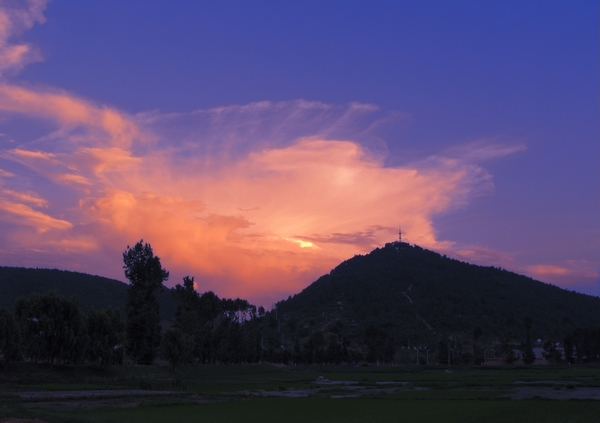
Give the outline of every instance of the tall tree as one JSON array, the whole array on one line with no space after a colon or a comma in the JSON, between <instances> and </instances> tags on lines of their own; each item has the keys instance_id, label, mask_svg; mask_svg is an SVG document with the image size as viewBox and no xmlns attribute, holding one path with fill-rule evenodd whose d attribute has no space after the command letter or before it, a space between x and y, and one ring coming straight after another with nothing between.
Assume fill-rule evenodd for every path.
<instances>
[{"instance_id":1,"label":"tall tree","mask_svg":"<svg viewBox=\"0 0 600 423\"><path fill-rule=\"evenodd\" d=\"M526 337L524 345L523 362L526 364L531 364L535 362L535 355L533 351L531 335L532 318L528 316L524 318L524 323L526 330Z\"/></svg>"},{"instance_id":2,"label":"tall tree","mask_svg":"<svg viewBox=\"0 0 600 423\"><path fill-rule=\"evenodd\" d=\"M121 362L123 354L121 346L125 338L125 325L123 321L119 309L108 308L99 310L92 307L87 314L87 323L88 333L90 340L86 350L86 356L92 363L107 366Z\"/></svg>"},{"instance_id":3,"label":"tall tree","mask_svg":"<svg viewBox=\"0 0 600 423\"><path fill-rule=\"evenodd\" d=\"M474 362L478 365L484 363L484 356L483 351L479 347L478 341L482 337L483 333L482 329L478 326L476 326L473 331L473 358Z\"/></svg>"},{"instance_id":4,"label":"tall tree","mask_svg":"<svg viewBox=\"0 0 600 423\"><path fill-rule=\"evenodd\" d=\"M85 326L85 320L81 312L76 296L68 299L60 295L55 290L44 294L33 294L26 298L19 298L15 304L15 316L20 322L24 337L25 354L32 360L47 360L52 364L57 360L64 362L77 362L84 353L87 342Z\"/></svg>"},{"instance_id":5,"label":"tall tree","mask_svg":"<svg viewBox=\"0 0 600 423\"><path fill-rule=\"evenodd\" d=\"M11 312L4 308L0 308L0 362L2 362L5 368L8 366L9 362L17 360L20 356L21 342L21 334L19 325Z\"/></svg>"},{"instance_id":6,"label":"tall tree","mask_svg":"<svg viewBox=\"0 0 600 423\"><path fill-rule=\"evenodd\" d=\"M159 302L156 297L156 292L164 287L163 282L168 279L169 273L161 265L159 257L155 256L150 245L141 240L133 247L128 246L123 255L125 277L131 282L127 295L126 307L127 321L126 331L127 335L127 352L134 361L139 364L152 364L156 356L161 337Z\"/></svg>"},{"instance_id":7,"label":"tall tree","mask_svg":"<svg viewBox=\"0 0 600 423\"><path fill-rule=\"evenodd\" d=\"M194 277L185 276L183 280L183 285L177 284L172 292L178 301L176 317L173 328L179 330L180 333L171 331L163 336L163 344L166 342L175 342L176 345L169 346L161 345L161 349L163 356L169 360L173 366L177 364L182 360L186 360L192 362L197 359L202 360L203 347L206 339L205 328L203 327L205 323L200 317L201 303L200 296L196 291L194 287ZM184 339L191 340L193 349L187 354L178 354L183 350L181 346Z\"/></svg>"}]
</instances>

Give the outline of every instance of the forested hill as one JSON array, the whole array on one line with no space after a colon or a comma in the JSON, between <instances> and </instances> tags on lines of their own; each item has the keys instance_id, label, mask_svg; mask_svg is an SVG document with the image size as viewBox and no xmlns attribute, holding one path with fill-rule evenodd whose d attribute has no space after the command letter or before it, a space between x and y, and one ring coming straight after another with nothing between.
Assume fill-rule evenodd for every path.
<instances>
[{"instance_id":1,"label":"forested hill","mask_svg":"<svg viewBox=\"0 0 600 423\"><path fill-rule=\"evenodd\" d=\"M105 308L109 306L119 309L124 312L126 296L128 285L117 280L76 272L53 269L23 268L17 267L0 267L0 307L12 308L17 297L25 297L35 292L42 293L55 289L62 295L66 297L77 296L81 307L85 311L92 307L99 308ZM160 304L162 318L169 320L175 317L176 303L166 288L158 297Z\"/></svg>"},{"instance_id":2,"label":"forested hill","mask_svg":"<svg viewBox=\"0 0 600 423\"><path fill-rule=\"evenodd\" d=\"M522 339L524 335L524 318L528 316L533 319L532 336L536 338L562 340L565 334L577 327L600 324L600 298L573 292L498 268L468 264L407 243L394 242L363 256L359 255L342 263L327 275L321 277L300 293L277 304L278 317L291 323L281 326L294 328L329 327L334 322L346 332L358 336L370 324L387 327L404 344L408 339L427 342L455 337L463 340L470 339L477 325L483 332L483 339Z\"/></svg>"}]
</instances>

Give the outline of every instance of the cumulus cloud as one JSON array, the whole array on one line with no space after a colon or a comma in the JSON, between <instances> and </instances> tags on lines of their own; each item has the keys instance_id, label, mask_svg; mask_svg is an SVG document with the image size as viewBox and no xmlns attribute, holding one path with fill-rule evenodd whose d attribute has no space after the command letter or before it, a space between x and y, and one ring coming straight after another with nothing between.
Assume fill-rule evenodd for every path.
<instances>
[{"instance_id":1,"label":"cumulus cloud","mask_svg":"<svg viewBox=\"0 0 600 423\"><path fill-rule=\"evenodd\" d=\"M89 245L82 251L114 250L141 238L151 241L167 265L197 275L201 289L213 289L224 295L240 295L263 301L269 294L277 298L298 290L342 260L395 239L397 225L401 223L408 240L431 248L448 249L452 244L437 240L433 223L434 215L466 204L474 193L486 192L491 185L491 176L476 164L449 157L434 157L404 166L385 166L385 151L374 128L391 116L368 104L329 105L316 102L297 101L273 103L267 102L173 115L153 112L132 116L91 104L64 93L35 92L19 87L0 87L0 110L52 121L55 131L33 142L2 152L1 157L50 182L59 190L68 190L78 200L61 209L53 192L27 194L34 198L43 198L44 204L13 195L10 203L4 203L4 223L18 226L15 216L28 216L21 220L45 235L36 238L43 246ZM116 251L114 269L120 270ZM22 180L25 171L11 179ZM66 217L52 217L52 212Z\"/></svg>"},{"instance_id":2,"label":"cumulus cloud","mask_svg":"<svg viewBox=\"0 0 600 423\"><path fill-rule=\"evenodd\" d=\"M212 289L221 295L245 297L266 305L300 289L344 259L394 240L400 223L407 240L437 250L452 251L453 243L437 239L434 223L435 215L465 206L473 196L492 192L492 177L478 162L522 150L522 146L481 143L466 145L457 150L399 166L388 165L384 133L391 126L405 124L411 117L403 112L385 111L370 103L329 104L304 100L254 103L172 114L150 111L133 116L59 90L35 89L12 85L5 81L0 84L0 116L45 121L49 129L45 135L28 143L19 140L0 151L0 250L17 263L76 269L120 278L120 254L126 245L143 238L151 243L173 275L195 274L200 290ZM44 0L30 0L23 3L0 2L0 74L17 71L28 62L41 59L33 47L15 40L22 32L43 21ZM461 255L482 254L482 250L462 249Z\"/></svg>"}]
</instances>

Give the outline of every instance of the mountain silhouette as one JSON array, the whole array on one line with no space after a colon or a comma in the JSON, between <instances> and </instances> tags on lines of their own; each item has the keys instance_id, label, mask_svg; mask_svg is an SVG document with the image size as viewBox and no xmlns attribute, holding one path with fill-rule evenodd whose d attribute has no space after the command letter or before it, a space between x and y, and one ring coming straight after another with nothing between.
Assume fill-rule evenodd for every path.
<instances>
[{"instance_id":1,"label":"mountain silhouette","mask_svg":"<svg viewBox=\"0 0 600 423\"><path fill-rule=\"evenodd\" d=\"M276 305L278 319L282 322L282 331L294 337L302 338L317 329L326 330L335 326L342 329L353 343L360 343L367 327L373 325L383 327L395 337L398 344L434 343L441 340L457 339L470 342L476 327L481 328L482 338L491 341L503 339L523 339L525 332L524 319L531 316L533 339L551 339L562 342L564 335L578 327L600 324L600 298L570 291L499 268L465 263L404 242L392 242L365 255L358 255L344 262L300 292Z\"/></svg>"}]
</instances>

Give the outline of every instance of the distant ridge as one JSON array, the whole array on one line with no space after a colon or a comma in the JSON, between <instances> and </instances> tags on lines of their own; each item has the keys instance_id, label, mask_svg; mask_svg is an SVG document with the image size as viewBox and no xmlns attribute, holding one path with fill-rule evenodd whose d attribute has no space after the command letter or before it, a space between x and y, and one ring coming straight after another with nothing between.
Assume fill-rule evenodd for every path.
<instances>
[{"instance_id":1,"label":"distant ridge","mask_svg":"<svg viewBox=\"0 0 600 423\"><path fill-rule=\"evenodd\" d=\"M523 320L527 315L533 319L532 334L535 338L562 340L566 333L579 326L600 325L600 298L566 290L502 269L465 263L404 242L393 242L366 255L358 255L344 262L299 293L276 304L282 328L300 328L296 335L305 335L314 328L326 329L337 322L341 322L348 336L358 342L368 324L383 325L396 336L399 342L432 342L457 338L465 340L471 339L475 326L482 329L484 338L492 340L508 337L519 339L524 336Z\"/></svg>"},{"instance_id":2,"label":"distant ridge","mask_svg":"<svg viewBox=\"0 0 600 423\"><path fill-rule=\"evenodd\" d=\"M52 269L9 267L0 266L0 307L12 308L17 297L25 297L36 292L42 293L54 289L64 296L69 297L76 295L83 310L87 312L91 307L100 308L111 307L119 309L124 313L126 293L129 286L120 281L104 277L64 270ZM161 304L161 314L163 318L169 320L175 316L176 304L169 291L165 290L158 296Z\"/></svg>"}]
</instances>

